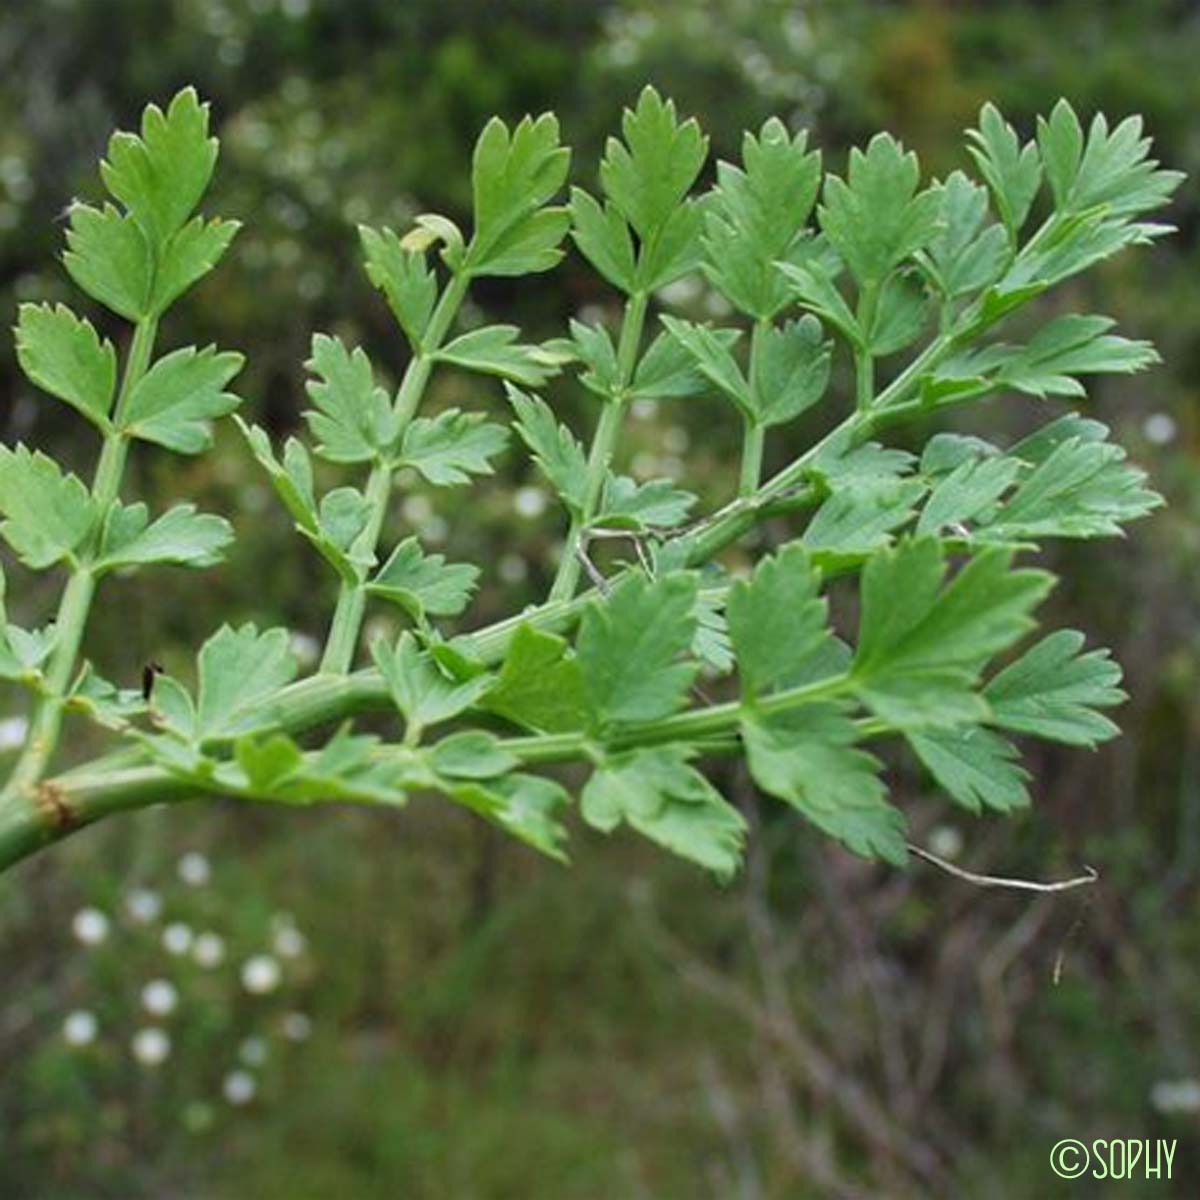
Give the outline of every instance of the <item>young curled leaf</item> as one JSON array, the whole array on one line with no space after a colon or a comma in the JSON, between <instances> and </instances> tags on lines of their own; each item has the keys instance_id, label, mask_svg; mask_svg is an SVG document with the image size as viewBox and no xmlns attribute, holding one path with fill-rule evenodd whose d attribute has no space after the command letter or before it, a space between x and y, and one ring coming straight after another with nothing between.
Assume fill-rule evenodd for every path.
<instances>
[{"instance_id":1,"label":"young curled leaf","mask_svg":"<svg viewBox=\"0 0 1200 1200\"><path fill-rule=\"evenodd\" d=\"M390 229L374 230L361 224L358 230L363 251L367 275L373 285L381 291L413 348L420 349L437 297L437 281L426 261L424 253L405 248L400 238Z\"/></svg>"}]
</instances>

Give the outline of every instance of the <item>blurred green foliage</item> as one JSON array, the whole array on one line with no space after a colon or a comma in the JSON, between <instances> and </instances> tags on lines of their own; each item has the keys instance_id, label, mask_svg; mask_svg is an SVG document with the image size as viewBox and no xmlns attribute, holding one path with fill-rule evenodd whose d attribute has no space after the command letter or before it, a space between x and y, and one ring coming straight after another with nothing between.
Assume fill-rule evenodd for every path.
<instances>
[{"instance_id":1,"label":"blurred green foliage","mask_svg":"<svg viewBox=\"0 0 1200 1200\"><path fill-rule=\"evenodd\" d=\"M1054 619L1091 629L1125 666L1132 702L1118 714L1127 736L1092 756L1039 754L1035 814L1017 824L936 825L915 773L905 795L921 838L980 868L1047 877L1092 861L1105 875L1100 887L1053 901L979 892L916 867L904 878L854 862L783 820L758 832L748 875L729 889L628 845L581 838L575 867L564 873L449 812L268 814L223 807L133 818L86 834L0 883L0 1195L22 1200L169 1195L220 1197L590 1197L1061 1196L1046 1159L1060 1137L1180 1137L1175 1183L1129 1184L1121 1195L1191 1195L1200 1071L1200 707L1200 559L1198 207L1189 181L1170 214L1180 234L1150 253L1117 259L1068 302L1119 317L1128 335L1154 339L1167 365L1135 381L1109 380L1086 401L1132 448L1172 505L1116 548L1067 547ZM703 123L717 157L735 155L742 130L773 114L811 132L835 169L854 142L887 127L937 175L963 165L961 133L988 98L1024 129L1061 94L1083 111L1143 112L1162 161L1198 175L1200 10L1181 0L1033 3L731 0L558 4L545 0L50 0L0 13L0 310L65 295L58 214L89 182L109 131L190 82L212 101L223 148L212 206L247 225L220 273L184 301L177 329L248 353L240 388L252 416L282 433L298 420L303 362L314 329L357 339L397 374L403 357L389 317L360 270L354 223L403 225L419 210L461 215L470 145L486 117L554 108L585 172L624 105L648 79ZM321 638L330 598L231 430L202 461L135 459L138 491L187 496L236 523L238 554L201 583L164 571L153 589L114 583L90 641L104 674L133 685L146 658L181 663L220 618L286 620L301 636ZM394 516L458 557L492 562L477 608L481 622L545 593L561 530L548 527L525 466L437 509L415 480ZM120 923L130 888L163 887L187 848L203 848L215 869L202 894L174 887L189 919L228 931L221 986L181 977L174 1054L154 1070L128 1058L142 982L160 968L153 938ZM253 1103L231 1108L219 1080L250 1025L239 961L265 942L275 909L293 912L312 952L304 999L314 1036L272 1056ZM715 497L726 490L735 431L703 403L635 421L628 460L678 466ZM532 341L581 310L603 317L614 298L575 260L547 278L488 282L475 315L521 322ZM71 462L70 421L37 400L0 344L0 437L9 442L35 431ZM102 948L72 946L71 916L86 903L110 913L114 929ZM437 379L438 400L496 406L497 392L449 371ZM96 1042L84 1050L63 1043L62 1019L79 1007L101 1018ZM679 312L720 316L702 289L667 298ZM1034 418L1000 402L987 418L1015 433ZM555 397L582 425L595 418L585 399ZM42 615L48 598L25 589L14 603ZM755 815L744 780L726 781Z\"/></svg>"}]
</instances>

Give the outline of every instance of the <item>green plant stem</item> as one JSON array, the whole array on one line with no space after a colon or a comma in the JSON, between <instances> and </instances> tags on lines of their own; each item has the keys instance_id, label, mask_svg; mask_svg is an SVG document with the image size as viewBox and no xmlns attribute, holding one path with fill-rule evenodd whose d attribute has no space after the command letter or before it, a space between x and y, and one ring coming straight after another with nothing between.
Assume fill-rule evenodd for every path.
<instances>
[{"instance_id":1,"label":"green plant stem","mask_svg":"<svg viewBox=\"0 0 1200 1200\"><path fill-rule=\"evenodd\" d=\"M44 801L49 819L35 820L29 811L0 811L0 872L47 843L114 813L201 798L207 790L158 767L120 765L106 769L100 764L93 763L58 778ZM707 752L725 753L736 747L737 729L746 709L735 701L679 713L625 732L617 732L604 740L604 745L611 750L625 750L683 740L698 744ZM590 760L596 749L596 739L587 734L574 732L502 739L498 745L528 766ZM762 715L778 714L844 692L850 685L850 677L844 674L767 696L757 702L753 712Z\"/></svg>"},{"instance_id":2,"label":"green plant stem","mask_svg":"<svg viewBox=\"0 0 1200 1200\"><path fill-rule=\"evenodd\" d=\"M436 355L465 296L469 280L468 273L460 272L451 277L435 308L420 346L416 348L407 366L393 407L397 417L397 440L401 437L418 410L431 374ZM352 582L342 580L318 673L344 675L352 666L366 607L366 578ZM354 555L369 559L375 553L386 515L392 487L393 468L391 461L374 463L365 490L369 511L368 520L352 547Z\"/></svg>"},{"instance_id":3,"label":"green plant stem","mask_svg":"<svg viewBox=\"0 0 1200 1200\"><path fill-rule=\"evenodd\" d=\"M857 322L862 334L867 341L867 345L856 347L854 353L856 388L856 410L861 413L867 411L874 401L875 384L874 371L874 357L870 349L871 332L875 321L880 285L875 283L863 284L858 303Z\"/></svg>"},{"instance_id":4,"label":"green plant stem","mask_svg":"<svg viewBox=\"0 0 1200 1200\"><path fill-rule=\"evenodd\" d=\"M129 394L147 371L157 330L157 319L147 316L135 327L109 431L105 435L91 490L97 516L96 525L74 561L55 617L55 645L47 666L43 691L35 706L24 747L4 790L3 797L12 801L37 785L58 745L62 725L64 701L74 675L97 584L92 567L99 548L104 521L118 495L128 455L128 437L118 429Z\"/></svg>"},{"instance_id":5,"label":"green plant stem","mask_svg":"<svg viewBox=\"0 0 1200 1200\"><path fill-rule=\"evenodd\" d=\"M618 373L614 390L605 401L589 452L583 510L572 518L557 571L548 598L551 603L570 599L577 589L582 565L580 559L587 527L596 512L609 464L612 457L628 403L628 391L642 337L648 300L644 293L634 292L626 303L617 350Z\"/></svg>"},{"instance_id":6,"label":"green plant stem","mask_svg":"<svg viewBox=\"0 0 1200 1200\"><path fill-rule=\"evenodd\" d=\"M756 493L760 484L765 438L765 429L762 425L747 418L744 425L738 495L742 497L749 497Z\"/></svg>"}]
</instances>

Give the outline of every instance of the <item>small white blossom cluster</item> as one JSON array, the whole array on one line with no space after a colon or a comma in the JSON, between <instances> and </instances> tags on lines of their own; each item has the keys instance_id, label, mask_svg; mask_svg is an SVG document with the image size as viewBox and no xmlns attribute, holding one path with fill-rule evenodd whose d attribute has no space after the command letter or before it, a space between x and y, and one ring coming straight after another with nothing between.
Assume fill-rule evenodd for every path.
<instances>
[{"instance_id":1,"label":"small white blossom cluster","mask_svg":"<svg viewBox=\"0 0 1200 1200\"><path fill-rule=\"evenodd\" d=\"M213 972L229 959L226 939L213 929L196 930L184 920L170 919L153 935L170 962L170 969L143 982L137 994L145 1022L134 1030L128 1044L133 1059L144 1068L158 1068L170 1058L173 1048L172 1035L165 1026L171 1018L178 1020L186 987L177 982L190 966ZM256 998L277 992L285 982L285 964L301 960L308 952L308 941L289 912L273 916L268 947L244 957L236 968L236 978L245 992ZM240 1107L251 1103L260 1091L256 1073L268 1062L271 1047L267 1038L254 1033L242 1039L237 1050L237 1063L222 1077L221 1095L228 1104ZM169 907L160 893L148 887L131 888L120 903L128 925L148 929L161 920ZM75 913L70 924L74 938L84 946L95 949L107 941L112 932L113 919L97 906L85 906ZM67 1046L81 1050L96 1043L102 1032L99 1016L87 1008L78 1008L65 1015L60 1034ZM206 887L213 880L210 860L197 850L182 854L176 865L176 876L187 889ZM276 1036L293 1043L305 1042L312 1034L312 1021L304 1012L294 1010L284 1013L275 1024ZM214 1116L211 1105L198 1101L186 1106L182 1119L186 1127L195 1133L211 1127Z\"/></svg>"},{"instance_id":2,"label":"small white blossom cluster","mask_svg":"<svg viewBox=\"0 0 1200 1200\"><path fill-rule=\"evenodd\" d=\"M1176 1080L1161 1080L1155 1083L1151 1091L1151 1103L1156 1110L1165 1115L1189 1115L1200 1112L1200 1079L1192 1078L1184 1078Z\"/></svg>"}]
</instances>

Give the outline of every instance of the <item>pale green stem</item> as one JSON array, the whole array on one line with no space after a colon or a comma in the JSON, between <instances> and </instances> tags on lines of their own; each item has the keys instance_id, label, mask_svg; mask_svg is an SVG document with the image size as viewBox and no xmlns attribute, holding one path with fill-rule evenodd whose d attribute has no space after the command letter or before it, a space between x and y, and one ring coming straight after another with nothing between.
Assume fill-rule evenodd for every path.
<instances>
[{"instance_id":1,"label":"pale green stem","mask_svg":"<svg viewBox=\"0 0 1200 1200\"><path fill-rule=\"evenodd\" d=\"M742 497L749 497L756 493L760 484L765 438L765 429L762 425L747 418L744 425L738 495Z\"/></svg>"},{"instance_id":2,"label":"pale green stem","mask_svg":"<svg viewBox=\"0 0 1200 1200\"><path fill-rule=\"evenodd\" d=\"M164 802L179 802L210 794L205 788L182 780L159 767L121 766L106 770L90 765L56 779L53 793L45 802L61 814L56 825L37 820L33 814L0 811L0 871L53 840L112 813L133 810ZM739 723L748 710L736 701L679 713L617 735L605 743L611 749L628 749L685 740L709 752L724 753L735 747ZM565 733L501 739L497 746L527 765L588 760L595 748L585 733ZM763 697L752 711L764 716L784 712L845 692L851 684L850 676L844 674Z\"/></svg>"},{"instance_id":3,"label":"pale green stem","mask_svg":"<svg viewBox=\"0 0 1200 1200\"><path fill-rule=\"evenodd\" d=\"M118 494L128 453L128 437L118 429L128 397L149 366L158 320L147 316L135 328L109 432L105 435L91 490L97 523L72 563L70 575L63 591L55 621L55 645L47 666L43 690L35 705L25 745L2 796L12 798L32 788L41 778L58 745L63 715L63 704L73 678L96 587L93 568L104 521Z\"/></svg>"},{"instance_id":4,"label":"pale green stem","mask_svg":"<svg viewBox=\"0 0 1200 1200\"><path fill-rule=\"evenodd\" d=\"M647 298L644 293L633 293L627 301L617 350L618 370L614 391L605 400L589 452L582 510L572 518L555 578L548 597L550 603L570 599L576 591L582 566L580 558L588 525L596 514L609 464L613 455L628 401L628 388L636 363L645 321Z\"/></svg>"},{"instance_id":5,"label":"pale green stem","mask_svg":"<svg viewBox=\"0 0 1200 1200\"><path fill-rule=\"evenodd\" d=\"M432 315L420 347L416 349L405 371L396 399L397 439L401 437L418 410L432 371L434 358L465 296L470 276L460 272L450 279ZM364 617L367 595L365 578L352 582L342 580L319 670L323 674L346 674L352 666ZM369 559L376 551L391 494L393 467L390 462L376 462L373 466L365 490L369 511L368 520L352 547L356 556Z\"/></svg>"},{"instance_id":6,"label":"pale green stem","mask_svg":"<svg viewBox=\"0 0 1200 1200\"><path fill-rule=\"evenodd\" d=\"M856 347L854 353L856 384L856 410L861 413L868 410L874 400L875 383L874 372L874 357L869 348L876 312L880 284L868 283L863 285L859 299L857 319L861 331L868 344L863 347Z\"/></svg>"}]
</instances>

